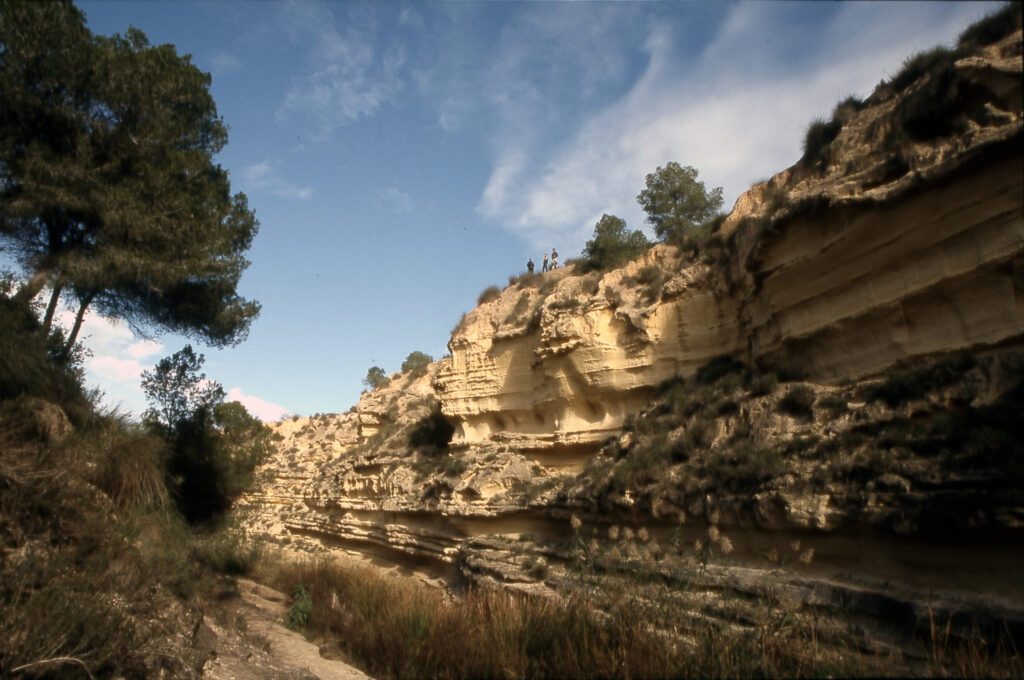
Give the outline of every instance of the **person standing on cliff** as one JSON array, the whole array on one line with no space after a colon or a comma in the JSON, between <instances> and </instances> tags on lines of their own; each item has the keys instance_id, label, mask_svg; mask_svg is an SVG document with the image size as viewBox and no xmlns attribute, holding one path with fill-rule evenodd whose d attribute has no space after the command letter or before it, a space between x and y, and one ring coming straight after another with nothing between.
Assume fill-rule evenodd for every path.
<instances>
[{"instance_id":1,"label":"person standing on cliff","mask_svg":"<svg viewBox=\"0 0 1024 680\"><path fill-rule=\"evenodd\" d=\"M542 268L542 273L548 272L549 268L548 255L545 253L543 257Z\"/></svg>"},{"instance_id":2,"label":"person standing on cliff","mask_svg":"<svg viewBox=\"0 0 1024 680\"><path fill-rule=\"evenodd\" d=\"M533 274L534 272L534 263L532 259L533 258L530 258L527 263L528 273Z\"/></svg>"},{"instance_id":3,"label":"person standing on cliff","mask_svg":"<svg viewBox=\"0 0 1024 680\"><path fill-rule=\"evenodd\" d=\"M558 255L557 250L553 247L551 254L551 270L557 269L558 265Z\"/></svg>"}]
</instances>

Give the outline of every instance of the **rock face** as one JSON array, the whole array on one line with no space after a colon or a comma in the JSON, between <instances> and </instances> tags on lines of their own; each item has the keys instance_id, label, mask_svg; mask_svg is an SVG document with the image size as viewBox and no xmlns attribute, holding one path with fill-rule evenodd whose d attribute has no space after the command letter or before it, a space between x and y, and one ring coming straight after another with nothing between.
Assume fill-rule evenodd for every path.
<instances>
[{"instance_id":1,"label":"rock face","mask_svg":"<svg viewBox=\"0 0 1024 680\"><path fill-rule=\"evenodd\" d=\"M621 270L582 279L565 270L507 288L499 298L470 312L450 341L451 359L442 360L437 385L444 413L457 422L456 443L516 440L521 447L571 450L575 445L593 444L619 431L626 416L637 411L657 384L671 377L690 375L714 356L730 355L747 362L791 367L816 380L833 381L876 375L902 360L1021 342L1024 329L1024 237L1019 34L955 65L959 78L980 88L977 120L967 118L963 134L906 142L896 151L887 141L900 126L900 108L928 88L928 75L901 95L877 93L858 111L849 111L821 167L794 166L742 195L721 229L732 245L724 262L681 263L672 249L661 245Z\"/></svg>"},{"instance_id":2,"label":"rock face","mask_svg":"<svg viewBox=\"0 0 1024 680\"><path fill-rule=\"evenodd\" d=\"M661 244L617 271L584 273L577 264L542 275L526 275L466 315L449 342L450 354L420 375L394 375L345 414L298 418L274 425L278 454L264 467L264 487L247 497L249 530L298 552L359 554L440 576L535 590L570 587L572 570L701 584L694 603L736 592L758 599L784 592L830 620L862 649L886 652L901 644L892 630L879 637L843 623L844 612L880 623L897 610L913 635L938 611L1024 635L1024 596L1018 580L1024 522L1024 434L1017 422L1024 389L1024 172L1022 166L1021 32L957 62L942 78L957 84L960 99L942 104L949 120L938 126L918 110L934 96L937 76L926 74L899 91L882 86L866 101L839 105L831 142L742 196L719 230L694 254Z\"/></svg>"}]
</instances>

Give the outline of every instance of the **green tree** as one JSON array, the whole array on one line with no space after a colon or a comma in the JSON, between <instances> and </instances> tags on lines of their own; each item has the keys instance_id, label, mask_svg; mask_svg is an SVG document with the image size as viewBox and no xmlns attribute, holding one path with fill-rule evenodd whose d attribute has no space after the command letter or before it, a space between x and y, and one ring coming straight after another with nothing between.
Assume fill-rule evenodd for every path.
<instances>
[{"instance_id":1,"label":"green tree","mask_svg":"<svg viewBox=\"0 0 1024 680\"><path fill-rule=\"evenodd\" d=\"M637 196L637 200L647 214L647 221L654 226L655 233L660 240L678 244L685 242L690 234L701 229L703 225L715 217L723 202L721 186L707 191L703 182L698 180L698 171L690 166L681 166L675 162L669 162L663 167L657 168L656 172L647 175L645 180L646 188Z\"/></svg>"},{"instance_id":2,"label":"green tree","mask_svg":"<svg viewBox=\"0 0 1024 680\"><path fill-rule=\"evenodd\" d=\"M59 298L75 301L78 311L65 347L74 346L86 309L93 307L106 316L123 318L141 335L169 329L220 347L243 340L260 305L239 297L236 288L248 261L243 257L258 228L244 194L231 194L227 172L211 159L227 142L227 130L209 93L210 79L170 45L150 46L143 32L131 28L124 36L93 36L84 25L84 15L69 2L32 3L0 0L0 145L0 239L20 263L26 279L17 296L27 301L49 286L50 294L42 328L48 333Z\"/></svg>"},{"instance_id":3,"label":"green tree","mask_svg":"<svg viewBox=\"0 0 1024 680\"><path fill-rule=\"evenodd\" d=\"M250 486L255 468L270 454L271 446L269 430L237 401L225 403L222 385L207 379L202 370L204 357L187 347L162 360L151 370L143 373L142 387L151 405L144 416L149 429L168 441L170 453L167 463L167 472L176 503L183 516L194 525L215 520L227 512L234 500Z\"/></svg>"},{"instance_id":4,"label":"green tree","mask_svg":"<svg viewBox=\"0 0 1024 680\"><path fill-rule=\"evenodd\" d=\"M220 383L207 380L201 369L206 358L201 354L196 354L190 345L186 345L183 349L161 360L153 369L142 373L142 387L150 406L145 415L147 421L157 423L164 428L172 429L179 423L190 418L198 411L205 410L212 416L215 408L224 401L225 393Z\"/></svg>"},{"instance_id":5,"label":"green tree","mask_svg":"<svg viewBox=\"0 0 1024 680\"><path fill-rule=\"evenodd\" d=\"M612 269L646 252L650 247L650 242L640 230L629 231L625 221L616 216L604 214L595 225L593 238L586 243L583 253L590 268L601 270Z\"/></svg>"},{"instance_id":6,"label":"green tree","mask_svg":"<svg viewBox=\"0 0 1024 680\"><path fill-rule=\"evenodd\" d=\"M387 381L387 377L383 369L378 366L372 366L369 370L363 381L363 384L372 390L384 385Z\"/></svg>"},{"instance_id":7,"label":"green tree","mask_svg":"<svg viewBox=\"0 0 1024 680\"><path fill-rule=\"evenodd\" d=\"M421 375L433 361L433 357L420 351L413 351L407 357L401 366L402 373L410 372L416 375Z\"/></svg>"}]
</instances>

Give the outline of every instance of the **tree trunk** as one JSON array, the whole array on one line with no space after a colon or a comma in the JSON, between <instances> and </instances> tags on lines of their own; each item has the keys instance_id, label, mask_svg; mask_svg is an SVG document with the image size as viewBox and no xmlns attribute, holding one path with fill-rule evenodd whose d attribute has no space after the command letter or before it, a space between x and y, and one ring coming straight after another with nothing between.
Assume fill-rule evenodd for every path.
<instances>
[{"instance_id":1,"label":"tree trunk","mask_svg":"<svg viewBox=\"0 0 1024 680\"><path fill-rule=\"evenodd\" d=\"M95 298L96 292L89 292L82 300L71 332L63 349L63 356L68 357L76 341L84 319L84 314L94 298Z\"/></svg>"},{"instance_id":2,"label":"tree trunk","mask_svg":"<svg viewBox=\"0 0 1024 680\"><path fill-rule=\"evenodd\" d=\"M62 289L62 285L59 284L54 286L51 295L50 301L48 305L43 323L43 327L45 335L49 335L55 310L59 300Z\"/></svg>"},{"instance_id":3,"label":"tree trunk","mask_svg":"<svg viewBox=\"0 0 1024 680\"><path fill-rule=\"evenodd\" d=\"M13 298L15 302L27 304L43 289L51 273L49 270L44 269L35 272L29 280L24 284L20 288Z\"/></svg>"}]
</instances>

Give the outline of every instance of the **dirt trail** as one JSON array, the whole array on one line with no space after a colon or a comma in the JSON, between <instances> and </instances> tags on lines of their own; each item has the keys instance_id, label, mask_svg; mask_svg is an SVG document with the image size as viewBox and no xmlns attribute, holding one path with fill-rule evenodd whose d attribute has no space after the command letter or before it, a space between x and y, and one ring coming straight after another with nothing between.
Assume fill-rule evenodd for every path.
<instances>
[{"instance_id":1,"label":"dirt trail","mask_svg":"<svg viewBox=\"0 0 1024 680\"><path fill-rule=\"evenodd\" d=\"M237 591L224 596L212 616L208 616L197 636L210 648L211 658L204 666L203 677L215 680L370 680L367 675L344 662L321 657L317 646L283 625L287 613L286 596L279 592L246 579L237 579Z\"/></svg>"}]
</instances>

